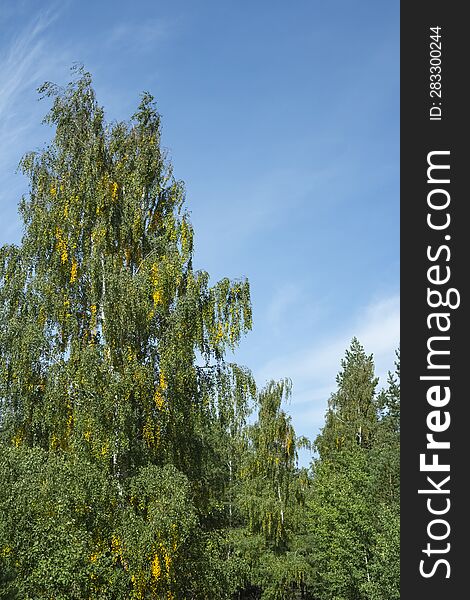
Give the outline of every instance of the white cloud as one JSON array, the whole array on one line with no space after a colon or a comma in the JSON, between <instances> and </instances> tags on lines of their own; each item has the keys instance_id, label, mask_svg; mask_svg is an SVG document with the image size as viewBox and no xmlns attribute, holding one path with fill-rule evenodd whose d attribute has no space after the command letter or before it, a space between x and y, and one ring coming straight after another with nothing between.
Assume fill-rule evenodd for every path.
<instances>
[{"instance_id":1,"label":"white cloud","mask_svg":"<svg viewBox=\"0 0 470 600\"><path fill-rule=\"evenodd\" d=\"M397 294L388 298L376 301L368 307L365 313L363 321L363 326L359 328L357 336L368 352L373 352L376 366L376 371L379 376L383 376L387 371L393 368L393 365L388 362L390 356L394 357L394 353L399 343L400 318L399 297Z\"/></svg>"},{"instance_id":2,"label":"white cloud","mask_svg":"<svg viewBox=\"0 0 470 600\"><path fill-rule=\"evenodd\" d=\"M328 400L336 385L336 376L340 368L340 362L353 337L357 337L368 354L373 353L377 374L380 378L379 386L385 384L388 370L394 370L395 351L399 344L399 295L392 296L375 300L355 317L344 332L331 338L318 340L314 345L297 352L288 357L278 357L268 362L255 375L259 382L278 378L280 373L289 376L293 382L293 394L290 410L299 433L313 438L322 424Z\"/></svg>"}]
</instances>

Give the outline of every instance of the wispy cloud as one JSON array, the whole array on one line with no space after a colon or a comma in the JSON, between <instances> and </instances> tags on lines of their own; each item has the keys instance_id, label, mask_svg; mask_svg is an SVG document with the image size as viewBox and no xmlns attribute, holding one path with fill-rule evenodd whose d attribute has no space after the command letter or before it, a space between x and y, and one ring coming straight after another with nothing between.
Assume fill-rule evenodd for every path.
<instances>
[{"instance_id":1,"label":"wispy cloud","mask_svg":"<svg viewBox=\"0 0 470 600\"><path fill-rule=\"evenodd\" d=\"M5 41L0 49L0 134L1 138L0 151L0 207L4 223L9 223L8 227L4 228L2 237L9 239L16 237L19 222L13 217L19 197L20 179L14 173L20 157L27 148L24 141L31 137L31 133L40 121L37 108L32 103L35 88L46 79L49 79L58 62L58 52L53 52L47 32L59 14L58 10L52 5L41 10L19 31L12 30L9 41Z\"/></svg>"},{"instance_id":2,"label":"wispy cloud","mask_svg":"<svg viewBox=\"0 0 470 600\"><path fill-rule=\"evenodd\" d=\"M52 59L47 57L46 46L46 40L43 35L57 16L57 12L53 12L52 9L46 9L37 16L34 20L14 37L11 44L0 57L0 118L4 121L7 110L14 106L26 88L37 82L47 70L46 64Z\"/></svg>"}]
</instances>

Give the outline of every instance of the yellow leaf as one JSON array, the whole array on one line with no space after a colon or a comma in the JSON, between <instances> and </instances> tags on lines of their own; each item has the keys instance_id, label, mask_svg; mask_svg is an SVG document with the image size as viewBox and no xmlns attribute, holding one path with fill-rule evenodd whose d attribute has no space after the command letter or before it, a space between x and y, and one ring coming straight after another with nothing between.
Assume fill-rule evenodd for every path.
<instances>
[{"instance_id":1,"label":"yellow leaf","mask_svg":"<svg viewBox=\"0 0 470 600\"><path fill-rule=\"evenodd\" d=\"M77 273L78 267L77 263L75 259L73 259L71 267L71 272L70 283L74 283L76 281L77 277Z\"/></svg>"},{"instance_id":2,"label":"yellow leaf","mask_svg":"<svg viewBox=\"0 0 470 600\"><path fill-rule=\"evenodd\" d=\"M159 558L157 554L155 554L153 559L152 561L151 568L152 576L156 579L160 578L161 572L161 568Z\"/></svg>"}]
</instances>

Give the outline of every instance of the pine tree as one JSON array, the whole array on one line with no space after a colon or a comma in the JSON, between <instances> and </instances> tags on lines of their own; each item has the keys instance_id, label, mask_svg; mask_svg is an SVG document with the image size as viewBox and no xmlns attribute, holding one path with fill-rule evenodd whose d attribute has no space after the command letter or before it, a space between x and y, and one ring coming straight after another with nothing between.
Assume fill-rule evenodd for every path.
<instances>
[{"instance_id":1,"label":"pine tree","mask_svg":"<svg viewBox=\"0 0 470 600\"><path fill-rule=\"evenodd\" d=\"M324 426L315 443L322 459L333 456L345 448L368 448L372 446L378 419L378 408L375 393L378 380L374 375L374 366L372 356L367 356L357 338L353 338L349 349L345 352L345 357L341 362L342 368L337 377L338 390L330 397Z\"/></svg>"},{"instance_id":2,"label":"pine tree","mask_svg":"<svg viewBox=\"0 0 470 600\"><path fill-rule=\"evenodd\" d=\"M370 600L387 597L398 598L399 582L399 570L397 563L399 532L399 386L397 378L389 374L389 387L376 396L375 389L378 381L374 376L373 356L367 356L355 337L341 364L342 368L337 378L338 389L329 400L325 426L314 443L319 453L313 464L313 481L307 502L307 514L310 543L310 570L309 583L315 597L320 599L339 598L346 600Z\"/></svg>"}]
</instances>

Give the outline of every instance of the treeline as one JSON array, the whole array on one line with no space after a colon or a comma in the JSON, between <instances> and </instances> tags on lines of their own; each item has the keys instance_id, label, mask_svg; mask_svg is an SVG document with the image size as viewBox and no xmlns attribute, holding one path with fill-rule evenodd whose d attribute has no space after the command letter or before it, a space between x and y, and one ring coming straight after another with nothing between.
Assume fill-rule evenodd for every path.
<instances>
[{"instance_id":1,"label":"treeline","mask_svg":"<svg viewBox=\"0 0 470 600\"><path fill-rule=\"evenodd\" d=\"M54 127L54 140L42 150L25 155L20 167L29 180L29 194L19 203L25 231L21 243L0 248L0 598L10 600L241 599L388 600L399 599L399 360L386 388L378 392L372 359L354 338L341 364L336 391L330 398L323 429L313 444L296 434L283 404L290 394L289 380L271 381L260 391L249 371L224 359L251 327L249 282L224 279L211 287L207 272L193 270L193 231L184 204L184 185L175 179L160 140L160 118L148 93L129 122L106 124L88 74L81 70L65 89L46 83L40 92L54 100L46 121ZM311 468L299 468L297 457L301 447L314 448Z\"/></svg>"}]
</instances>

